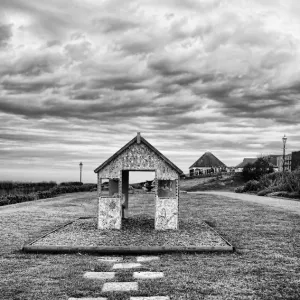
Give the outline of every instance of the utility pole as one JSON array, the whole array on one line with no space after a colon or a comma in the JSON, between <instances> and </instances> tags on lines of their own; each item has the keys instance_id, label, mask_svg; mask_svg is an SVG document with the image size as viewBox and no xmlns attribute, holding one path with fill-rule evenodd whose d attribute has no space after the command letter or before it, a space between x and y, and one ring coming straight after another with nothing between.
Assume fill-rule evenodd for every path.
<instances>
[{"instance_id":1,"label":"utility pole","mask_svg":"<svg viewBox=\"0 0 300 300\"><path fill-rule=\"evenodd\" d=\"M82 181L82 167L83 165L81 161L79 165L80 167L80 184Z\"/></svg>"},{"instance_id":2,"label":"utility pole","mask_svg":"<svg viewBox=\"0 0 300 300\"><path fill-rule=\"evenodd\" d=\"M285 155L286 145L287 137L284 135L283 139L282 137L283 145L283 173L285 170Z\"/></svg>"}]
</instances>

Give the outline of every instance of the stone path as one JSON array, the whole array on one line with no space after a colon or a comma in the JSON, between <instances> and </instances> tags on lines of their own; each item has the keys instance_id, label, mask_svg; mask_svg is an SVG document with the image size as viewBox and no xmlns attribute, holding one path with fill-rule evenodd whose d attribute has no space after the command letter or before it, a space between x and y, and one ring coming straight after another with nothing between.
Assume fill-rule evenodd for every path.
<instances>
[{"instance_id":1,"label":"stone path","mask_svg":"<svg viewBox=\"0 0 300 300\"><path fill-rule=\"evenodd\" d=\"M113 265L112 269L127 269L138 268L142 266L140 263L117 263Z\"/></svg>"},{"instance_id":2,"label":"stone path","mask_svg":"<svg viewBox=\"0 0 300 300\"><path fill-rule=\"evenodd\" d=\"M102 292L106 292L123 291L138 291L138 283L136 282L108 282L103 284Z\"/></svg>"},{"instance_id":3,"label":"stone path","mask_svg":"<svg viewBox=\"0 0 300 300\"><path fill-rule=\"evenodd\" d=\"M198 192L188 192L188 194L211 194L223 196L244 201L248 201L270 206L277 209L290 211L292 212L300 215L300 201L289 200L287 199L269 197L238 193L221 191L202 191Z\"/></svg>"},{"instance_id":4,"label":"stone path","mask_svg":"<svg viewBox=\"0 0 300 300\"><path fill-rule=\"evenodd\" d=\"M127 270L141 268L143 263L154 261L158 261L160 259L159 256L139 256L135 258L136 262L123 262L123 257L99 257L98 261L106 263L110 266L113 272L87 272L82 276L87 279L104 281L106 280L115 279L118 270ZM102 288L101 292L123 292L138 291L139 289L138 282L134 281L124 282L113 281L115 282L104 282ZM164 277L164 272L156 272L136 271L132 273L132 278L139 280L154 280L159 279ZM151 296L147 297L143 296L130 296L130 300L170 300L169 296ZM107 300L107 298L103 297L94 298L90 297L80 298L74 298L74 297L67 300Z\"/></svg>"}]
</instances>

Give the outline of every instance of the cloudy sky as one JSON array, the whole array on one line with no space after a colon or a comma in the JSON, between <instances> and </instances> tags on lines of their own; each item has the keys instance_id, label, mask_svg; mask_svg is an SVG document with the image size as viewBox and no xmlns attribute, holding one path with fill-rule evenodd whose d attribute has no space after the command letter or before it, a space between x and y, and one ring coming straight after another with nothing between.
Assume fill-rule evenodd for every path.
<instances>
[{"instance_id":1,"label":"cloudy sky","mask_svg":"<svg viewBox=\"0 0 300 300\"><path fill-rule=\"evenodd\" d=\"M24 180L28 181L47 180L65 181L79 179L79 161L83 162L83 181L95 183L96 177L93 170L135 136L137 131L185 172L191 164L206 151L211 151L228 166L235 166L245 157L255 157L260 154L281 154L282 138L285 133L288 137L288 151L300 150L300 0L80 0L0 0L0 180Z\"/></svg>"}]
</instances>

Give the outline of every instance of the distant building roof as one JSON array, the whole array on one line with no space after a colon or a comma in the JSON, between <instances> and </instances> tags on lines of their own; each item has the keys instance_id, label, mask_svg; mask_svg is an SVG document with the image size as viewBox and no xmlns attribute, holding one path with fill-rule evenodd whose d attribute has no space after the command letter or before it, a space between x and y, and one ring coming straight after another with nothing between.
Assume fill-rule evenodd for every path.
<instances>
[{"instance_id":1,"label":"distant building roof","mask_svg":"<svg viewBox=\"0 0 300 300\"><path fill-rule=\"evenodd\" d=\"M206 152L188 169L199 167L199 168L204 167L213 167L226 168L226 165L216 157L210 152Z\"/></svg>"},{"instance_id":2,"label":"distant building roof","mask_svg":"<svg viewBox=\"0 0 300 300\"><path fill-rule=\"evenodd\" d=\"M244 158L242 162L235 167L238 168L244 168L246 165L250 163L251 164L252 164L258 159L256 158Z\"/></svg>"},{"instance_id":3,"label":"distant building roof","mask_svg":"<svg viewBox=\"0 0 300 300\"><path fill-rule=\"evenodd\" d=\"M268 155L267 157L270 164L274 167L278 167L278 163L277 159L278 157L282 157L282 155Z\"/></svg>"}]
</instances>

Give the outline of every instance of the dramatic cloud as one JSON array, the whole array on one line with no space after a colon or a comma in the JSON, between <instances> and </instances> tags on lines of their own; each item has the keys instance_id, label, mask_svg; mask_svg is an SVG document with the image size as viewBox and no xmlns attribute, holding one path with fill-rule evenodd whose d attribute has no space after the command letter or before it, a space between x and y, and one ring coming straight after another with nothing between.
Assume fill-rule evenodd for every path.
<instances>
[{"instance_id":1,"label":"dramatic cloud","mask_svg":"<svg viewBox=\"0 0 300 300\"><path fill-rule=\"evenodd\" d=\"M131 139L138 131L186 172L189 166L206 151L211 151L229 166L238 164L244 157L254 157L262 153L269 154L281 154L281 136L288 134L288 151L299 150L300 88L300 26L299 22L300 6L297 0L248 1L232 0L153 0L105 1L85 0L79 1L1 0L0 5L0 147L2 170L0 179L30 180L75 180L78 176L78 163L83 160L86 181L96 181L91 171ZM30 171L30 177L25 175L29 167L37 172Z\"/></svg>"}]
</instances>

